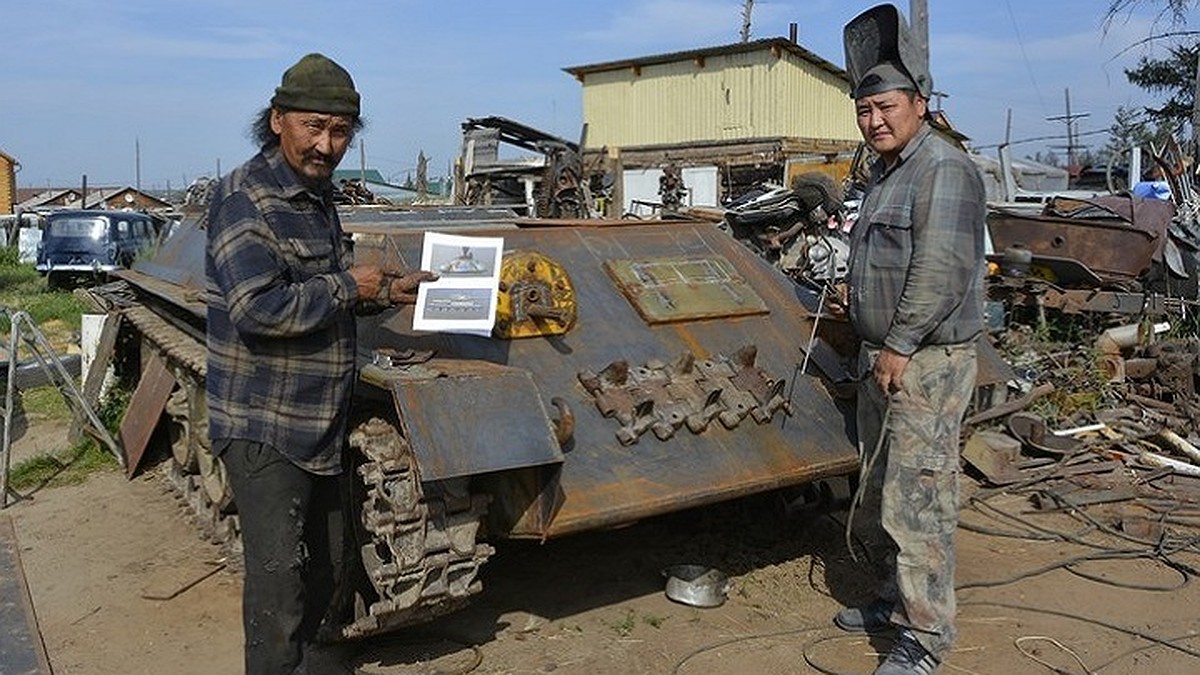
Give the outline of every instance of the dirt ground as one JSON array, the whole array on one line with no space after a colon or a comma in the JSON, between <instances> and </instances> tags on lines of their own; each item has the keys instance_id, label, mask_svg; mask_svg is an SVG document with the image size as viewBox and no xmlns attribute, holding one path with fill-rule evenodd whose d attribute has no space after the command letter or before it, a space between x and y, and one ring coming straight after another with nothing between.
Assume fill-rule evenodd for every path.
<instances>
[{"instance_id":1,"label":"dirt ground","mask_svg":"<svg viewBox=\"0 0 1200 675\"><path fill-rule=\"evenodd\" d=\"M798 508L797 493L774 493L641 522L629 527L544 543L502 542L482 574L484 590L468 608L430 624L347 646L347 671L367 674L627 674L870 673L888 641L844 635L831 626L830 618L842 605L867 599L871 592L865 566L848 556L844 535L845 511ZM150 472L131 481L116 473L97 474L83 485L38 490L0 514L13 519L24 569L49 661L58 675L241 673L240 581L214 545L203 540L157 473ZM960 638L942 673L1200 673L1200 586L1187 583L1195 572L1144 559L1089 563L1076 569L1120 585L1092 580L1058 567L1008 584L1001 582L1090 551L1076 544L986 535L959 528L959 574L960 592ZM677 563L711 564L733 580L728 599L720 608L698 609L665 598L662 568ZM14 460L65 442L65 429L33 425L14 449ZM1023 497L1002 497L993 502L1016 514L1028 508ZM1049 527L1080 528L1064 515L1038 522ZM964 522L1000 528L976 512L964 512ZM1199 568L1200 555L1175 560Z\"/></svg>"}]
</instances>

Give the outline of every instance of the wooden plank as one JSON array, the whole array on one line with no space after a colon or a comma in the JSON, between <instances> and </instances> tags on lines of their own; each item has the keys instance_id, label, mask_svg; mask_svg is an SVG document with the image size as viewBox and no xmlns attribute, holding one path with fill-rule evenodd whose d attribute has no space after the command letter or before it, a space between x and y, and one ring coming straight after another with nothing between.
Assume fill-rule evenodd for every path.
<instances>
[{"instance_id":1,"label":"wooden plank","mask_svg":"<svg viewBox=\"0 0 1200 675\"><path fill-rule=\"evenodd\" d=\"M150 438L161 417L171 393L176 384L175 378L158 356L150 351L143 356L146 362L138 385L131 398L122 422L118 438L120 444L124 449L127 460L126 470L128 478L133 476L148 444Z\"/></svg>"},{"instance_id":2,"label":"wooden plank","mask_svg":"<svg viewBox=\"0 0 1200 675\"><path fill-rule=\"evenodd\" d=\"M86 403L94 410L99 400L104 379L113 360L116 343L122 323L123 315L119 312L109 312L105 317L93 360L89 366L89 371L84 374L84 380L81 394ZM83 438L83 431L77 419L72 424L70 431L70 440L75 443Z\"/></svg>"},{"instance_id":3,"label":"wooden plank","mask_svg":"<svg viewBox=\"0 0 1200 675\"><path fill-rule=\"evenodd\" d=\"M123 317L120 312L110 312L105 317L94 358L89 367L89 371L85 375L82 392L85 401L91 406L95 406L99 399L103 382L107 371L112 362L116 343Z\"/></svg>"}]
</instances>

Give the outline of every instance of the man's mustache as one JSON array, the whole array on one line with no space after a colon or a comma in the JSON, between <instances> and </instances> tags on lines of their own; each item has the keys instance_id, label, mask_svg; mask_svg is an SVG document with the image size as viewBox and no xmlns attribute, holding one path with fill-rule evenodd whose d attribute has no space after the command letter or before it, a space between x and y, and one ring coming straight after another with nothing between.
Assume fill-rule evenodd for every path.
<instances>
[{"instance_id":1,"label":"man's mustache","mask_svg":"<svg viewBox=\"0 0 1200 675\"><path fill-rule=\"evenodd\" d=\"M319 161L332 166L334 163L332 156L318 151L309 150L303 154L303 158L307 161Z\"/></svg>"}]
</instances>

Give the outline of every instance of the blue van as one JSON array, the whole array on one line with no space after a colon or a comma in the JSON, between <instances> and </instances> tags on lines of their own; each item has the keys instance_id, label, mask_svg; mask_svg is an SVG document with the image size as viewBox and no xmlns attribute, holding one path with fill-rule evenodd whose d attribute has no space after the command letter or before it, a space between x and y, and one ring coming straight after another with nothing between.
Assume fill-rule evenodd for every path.
<instances>
[{"instance_id":1,"label":"blue van","mask_svg":"<svg viewBox=\"0 0 1200 675\"><path fill-rule=\"evenodd\" d=\"M117 269L130 267L139 254L155 246L162 231L159 221L145 214L125 211L76 210L52 212L46 215L41 242L38 247L36 269L45 276L50 287L70 287L80 283L105 281L108 273Z\"/></svg>"}]
</instances>

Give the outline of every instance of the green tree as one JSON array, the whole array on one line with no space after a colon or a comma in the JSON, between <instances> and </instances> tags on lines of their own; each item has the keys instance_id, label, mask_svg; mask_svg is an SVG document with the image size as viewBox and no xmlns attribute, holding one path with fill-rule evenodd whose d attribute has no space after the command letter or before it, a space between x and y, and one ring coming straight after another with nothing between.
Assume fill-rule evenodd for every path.
<instances>
[{"instance_id":1,"label":"green tree","mask_svg":"<svg viewBox=\"0 0 1200 675\"><path fill-rule=\"evenodd\" d=\"M1061 158L1052 150L1048 150L1045 152L1038 151L1034 155L1025 157L1037 163L1057 167L1062 167Z\"/></svg>"},{"instance_id":2,"label":"green tree","mask_svg":"<svg viewBox=\"0 0 1200 675\"><path fill-rule=\"evenodd\" d=\"M1147 114L1162 128L1164 124L1175 130L1190 124L1194 140L1200 130L1200 108L1195 93L1200 83L1200 65L1197 61L1200 51L1196 31L1180 30L1186 26L1194 11L1200 4L1200 0L1110 0L1104 23L1105 31L1120 17L1130 17L1138 7L1158 7L1158 12L1149 36L1133 46L1170 39L1176 43L1169 48L1169 57L1164 59L1152 59L1142 56L1136 68L1124 71L1130 82L1152 93L1167 96L1166 102L1160 108L1146 108ZM1166 31L1159 34L1160 26Z\"/></svg>"},{"instance_id":3,"label":"green tree","mask_svg":"<svg viewBox=\"0 0 1200 675\"><path fill-rule=\"evenodd\" d=\"M1197 57L1200 52L1200 43L1185 44L1169 47L1169 57L1165 59L1152 59L1142 56L1136 67L1124 72L1131 83L1154 94L1167 96L1166 100L1159 108L1148 107L1144 110L1154 122L1167 124L1176 128L1187 125L1191 120L1195 98Z\"/></svg>"},{"instance_id":4,"label":"green tree","mask_svg":"<svg viewBox=\"0 0 1200 675\"><path fill-rule=\"evenodd\" d=\"M1113 124L1109 127L1109 140L1100 152L1102 156L1109 157L1126 153L1131 147L1146 147L1152 143L1159 143L1165 140L1167 132L1161 124L1156 126L1151 123L1148 113L1144 110L1121 106L1116 111Z\"/></svg>"}]
</instances>

